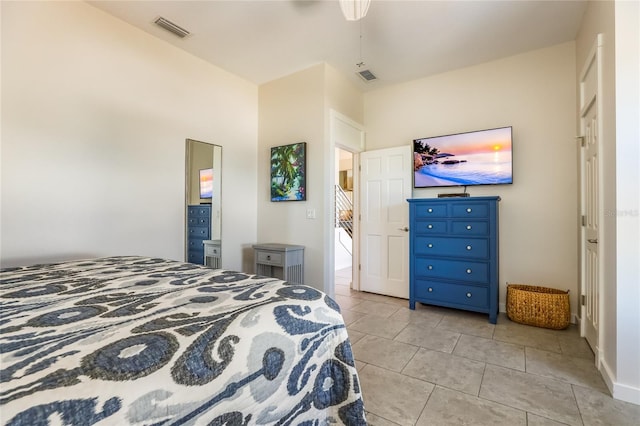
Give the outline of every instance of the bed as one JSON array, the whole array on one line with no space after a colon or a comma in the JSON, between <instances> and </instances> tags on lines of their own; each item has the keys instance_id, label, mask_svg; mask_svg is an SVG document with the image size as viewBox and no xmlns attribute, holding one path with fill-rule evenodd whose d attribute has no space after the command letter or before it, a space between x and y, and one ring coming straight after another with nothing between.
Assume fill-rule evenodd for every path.
<instances>
[{"instance_id":1,"label":"bed","mask_svg":"<svg viewBox=\"0 0 640 426\"><path fill-rule=\"evenodd\" d=\"M345 326L337 304L320 290L280 280L163 259L132 256L120 256L2 269L0 278L0 366L0 418L5 425L254 425L322 425L333 424L366 425L359 381Z\"/></svg>"}]
</instances>

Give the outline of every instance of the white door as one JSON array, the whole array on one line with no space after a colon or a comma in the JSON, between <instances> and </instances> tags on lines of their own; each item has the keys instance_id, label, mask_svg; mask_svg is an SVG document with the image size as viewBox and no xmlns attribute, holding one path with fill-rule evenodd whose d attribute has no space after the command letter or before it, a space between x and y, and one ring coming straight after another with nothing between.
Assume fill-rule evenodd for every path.
<instances>
[{"instance_id":1,"label":"white door","mask_svg":"<svg viewBox=\"0 0 640 426\"><path fill-rule=\"evenodd\" d=\"M409 279L408 204L407 199L411 197L411 176L413 164L411 160L411 146L407 146L364 152L360 154L360 191L361 203L360 238L360 290L409 299Z\"/></svg>"},{"instance_id":2,"label":"white door","mask_svg":"<svg viewBox=\"0 0 640 426\"><path fill-rule=\"evenodd\" d=\"M600 237L599 227L601 210L600 195L601 186L600 165L601 161L599 153L602 133L601 116L600 80L601 76L600 60L601 36L599 36L584 66L580 81L580 125L582 145L581 150L581 178L582 244L581 266L582 274L581 292L582 296L581 317L581 331L596 355L596 363L599 363L600 276L601 272L598 244Z\"/></svg>"}]
</instances>

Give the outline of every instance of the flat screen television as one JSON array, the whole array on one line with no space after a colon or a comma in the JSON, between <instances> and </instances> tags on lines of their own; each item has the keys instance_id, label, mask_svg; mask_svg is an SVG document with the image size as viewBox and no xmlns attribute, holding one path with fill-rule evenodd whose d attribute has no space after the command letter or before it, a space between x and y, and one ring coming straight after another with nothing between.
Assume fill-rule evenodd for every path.
<instances>
[{"instance_id":1,"label":"flat screen television","mask_svg":"<svg viewBox=\"0 0 640 426\"><path fill-rule=\"evenodd\" d=\"M212 167L207 169L201 169L199 172L199 194L201 199L211 199L213 195L213 171Z\"/></svg>"},{"instance_id":2,"label":"flat screen television","mask_svg":"<svg viewBox=\"0 0 640 426\"><path fill-rule=\"evenodd\" d=\"M414 162L414 188L508 184L513 184L512 157L512 126L440 136L422 138L413 140Z\"/></svg>"}]
</instances>

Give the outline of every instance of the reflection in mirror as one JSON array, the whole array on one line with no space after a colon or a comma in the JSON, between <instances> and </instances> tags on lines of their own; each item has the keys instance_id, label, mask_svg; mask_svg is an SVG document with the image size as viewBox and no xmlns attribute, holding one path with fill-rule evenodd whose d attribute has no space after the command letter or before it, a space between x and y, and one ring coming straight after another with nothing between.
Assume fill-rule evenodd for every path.
<instances>
[{"instance_id":1,"label":"reflection in mirror","mask_svg":"<svg viewBox=\"0 0 640 426\"><path fill-rule=\"evenodd\" d=\"M188 262L207 265L216 268L221 268L221 178L222 146L186 139L186 219L185 258Z\"/></svg>"}]
</instances>

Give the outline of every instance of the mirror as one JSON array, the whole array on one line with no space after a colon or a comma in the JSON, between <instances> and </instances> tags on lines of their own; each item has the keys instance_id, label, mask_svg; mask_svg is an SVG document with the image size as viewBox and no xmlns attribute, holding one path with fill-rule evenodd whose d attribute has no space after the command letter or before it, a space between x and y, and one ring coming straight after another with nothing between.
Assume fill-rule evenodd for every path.
<instances>
[{"instance_id":1,"label":"mirror","mask_svg":"<svg viewBox=\"0 0 640 426\"><path fill-rule=\"evenodd\" d=\"M185 179L186 185L185 228L185 258L187 262L202 264L216 268L221 268L221 177L222 147L218 145L187 139L186 144L186 169Z\"/></svg>"}]
</instances>

